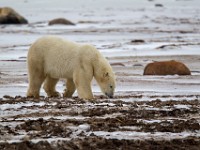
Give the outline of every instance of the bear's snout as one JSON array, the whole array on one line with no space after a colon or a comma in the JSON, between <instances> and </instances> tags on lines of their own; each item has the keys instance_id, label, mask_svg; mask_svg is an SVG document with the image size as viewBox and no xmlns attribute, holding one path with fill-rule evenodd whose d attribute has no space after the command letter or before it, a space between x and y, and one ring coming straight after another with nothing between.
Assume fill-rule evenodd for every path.
<instances>
[{"instance_id":1,"label":"bear's snout","mask_svg":"<svg viewBox=\"0 0 200 150\"><path fill-rule=\"evenodd\" d=\"M113 93L105 93L105 95L109 97L109 98L113 98Z\"/></svg>"}]
</instances>

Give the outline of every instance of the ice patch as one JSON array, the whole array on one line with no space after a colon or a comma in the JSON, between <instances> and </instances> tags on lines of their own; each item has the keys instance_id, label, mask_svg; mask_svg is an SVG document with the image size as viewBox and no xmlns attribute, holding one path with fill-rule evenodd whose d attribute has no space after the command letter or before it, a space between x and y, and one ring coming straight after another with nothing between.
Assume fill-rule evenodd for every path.
<instances>
[{"instance_id":1,"label":"ice patch","mask_svg":"<svg viewBox=\"0 0 200 150\"><path fill-rule=\"evenodd\" d=\"M174 105L175 108L180 109L190 109L192 107L189 105Z\"/></svg>"},{"instance_id":2,"label":"ice patch","mask_svg":"<svg viewBox=\"0 0 200 150\"><path fill-rule=\"evenodd\" d=\"M27 102L25 103L11 104L4 104L0 105L0 111L3 111L9 109L18 109L24 107L26 107L35 106L33 105L38 106L43 106L47 103L41 102L37 103L31 102Z\"/></svg>"},{"instance_id":3,"label":"ice patch","mask_svg":"<svg viewBox=\"0 0 200 150\"><path fill-rule=\"evenodd\" d=\"M102 137L108 139L114 139L123 140L121 139L130 140L148 140L152 139L159 140L167 140L178 139L182 139L187 137L192 136L200 137L200 131L196 132L198 133L188 132L173 133L165 132L157 132L153 133L145 132L125 131L108 132L104 131L95 131L93 132L89 132L88 135L90 135L92 133L97 136Z\"/></svg>"}]
</instances>

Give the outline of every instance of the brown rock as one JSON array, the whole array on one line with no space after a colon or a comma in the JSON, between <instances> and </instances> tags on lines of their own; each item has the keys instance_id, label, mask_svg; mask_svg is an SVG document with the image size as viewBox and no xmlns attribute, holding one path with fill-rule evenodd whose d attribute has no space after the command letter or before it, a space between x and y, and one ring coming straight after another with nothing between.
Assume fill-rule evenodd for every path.
<instances>
[{"instance_id":1,"label":"brown rock","mask_svg":"<svg viewBox=\"0 0 200 150\"><path fill-rule=\"evenodd\" d=\"M172 60L170 61L155 62L147 64L144 70L143 76L144 75L176 75L174 74L181 75L191 75L191 73L187 66L184 64L183 63Z\"/></svg>"},{"instance_id":2,"label":"brown rock","mask_svg":"<svg viewBox=\"0 0 200 150\"><path fill-rule=\"evenodd\" d=\"M12 8L8 7L2 7L4 8L0 8L0 24L27 24L28 22L28 21L14 10Z\"/></svg>"},{"instance_id":3,"label":"brown rock","mask_svg":"<svg viewBox=\"0 0 200 150\"><path fill-rule=\"evenodd\" d=\"M134 39L136 40L131 40L131 43L145 43L145 41L141 39Z\"/></svg>"},{"instance_id":4,"label":"brown rock","mask_svg":"<svg viewBox=\"0 0 200 150\"><path fill-rule=\"evenodd\" d=\"M155 7L165 7L161 4L155 4Z\"/></svg>"},{"instance_id":5,"label":"brown rock","mask_svg":"<svg viewBox=\"0 0 200 150\"><path fill-rule=\"evenodd\" d=\"M64 18L56 18L58 19L54 19L50 21L49 20L49 25L61 24L64 25L75 25L75 24L68 20Z\"/></svg>"}]
</instances>

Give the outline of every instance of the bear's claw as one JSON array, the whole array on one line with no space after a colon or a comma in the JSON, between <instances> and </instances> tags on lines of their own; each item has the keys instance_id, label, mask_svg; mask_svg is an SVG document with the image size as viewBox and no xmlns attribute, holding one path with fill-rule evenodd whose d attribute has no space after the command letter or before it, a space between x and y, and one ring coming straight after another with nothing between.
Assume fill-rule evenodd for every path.
<instances>
[{"instance_id":1,"label":"bear's claw","mask_svg":"<svg viewBox=\"0 0 200 150\"><path fill-rule=\"evenodd\" d=\"M59 92L56 92L48 94L48 97L61 97L61 96Z\"/></svg>"}]
</instances>

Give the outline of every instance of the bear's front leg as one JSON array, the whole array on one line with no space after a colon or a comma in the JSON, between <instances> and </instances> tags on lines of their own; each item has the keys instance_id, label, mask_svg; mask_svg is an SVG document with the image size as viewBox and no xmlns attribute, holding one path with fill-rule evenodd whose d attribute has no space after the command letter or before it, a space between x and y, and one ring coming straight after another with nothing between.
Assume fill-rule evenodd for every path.
<instances>
[{"instance_id":1,"label":"bear's front leg","mask_svg":"<svg viewBox=\"0 0 200 150\"><path fill-rule=\"evenodd\" d=\"M66 83L66 87L65 91L63 95L63 97L67 97L68 98L72 97L72 96L76 89L75 85L72 79L68 79Z\"/></svg>"},{"instance_id":2,"label":"bear's front leg","mask_svg":"<svg viewBox=\"0 0 200 150\"><path fill-rule=\"evenodd\" d=\"M79 86L77 87L78 97L82 99L86 99L90 100L94 99L91 88L91 85L89 84L85 84L87 85Z\"/></svg>"},{"instance_id":3,"label":"bear's front leg","mask_svg":"<svg viewBox=\"0 0 200 150\"><path fill-rule=\"evenodd\" d=\"M94 99L92 92L91 86L91 82L93 77L92 74L89 74L83 70L79 70L78 73L75 74L74 78L74 82L78 93L78 97L82 99L87 99L91 100Z\"/></svg>"}]
</instances>

